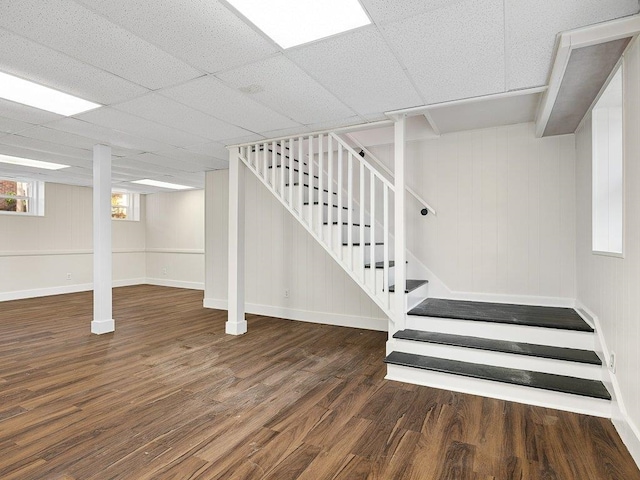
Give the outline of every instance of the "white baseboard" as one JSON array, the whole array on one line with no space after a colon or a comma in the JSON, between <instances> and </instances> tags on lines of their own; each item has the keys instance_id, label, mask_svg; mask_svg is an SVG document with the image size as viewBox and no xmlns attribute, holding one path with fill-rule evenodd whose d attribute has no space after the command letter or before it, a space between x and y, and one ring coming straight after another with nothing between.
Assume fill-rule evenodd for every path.
<instances>
[{"instance_id":1,"label":"white baseboard","mask_svg":"<svg viewBox=\"0 0 640 480\"><path fill-rule=\"evenodd\" d=\"M143 283L151 285L162 286L199 290L203 291L205 287L203 282L198 282L184 281L161 278L153 278L147 277Z\"/></svg>"},{"instance_id":2,"label":"white baseboard","mask_svg":"<svg viewBox=\"0 0 640 480\"><path fill-rule=\"evenodd\" d=\"M380 318L372 318L332 313L310 311L256 304L246 303L246 313L254 314L307 322L380 331L388 331L388 320ZM227 300L217 299L205 298L203 302L203 307L223 310L227 310Z\"/></svg>"},{"instance_id":3,"label":"white baseboard","mask_svg":"<svg viewBox=\"0 0 640 480\"><path fill-rule=\"evenodd\" d=\"M622 440L637 464L640 468L640 430L628 414L618 380L616 375L607 368L607 363L610 351L607 346L598 316L593 313L590 309L579 300L576 300L576 309L581 317L595 328L599 344L598 353L603 357L603 366L602 368L603 380L612 395L612 421Z\"/></svg>"},{"instance_id":4,"label":"white baseboard","mask_svg":"<svg viewBox=\"0 0 640 480\"><path fill-rule=\"evenodd\" d=\"M33 298L56 295L89 291L93 289L93 283L85 283L83 284L75 284L41 288L0 293L0 302L5 301ZM145 278L138 278L136 279L132 279L116 280L112 282L113 287L118 287L136 285L147 283Z\"/></svg>"}]
</instances>

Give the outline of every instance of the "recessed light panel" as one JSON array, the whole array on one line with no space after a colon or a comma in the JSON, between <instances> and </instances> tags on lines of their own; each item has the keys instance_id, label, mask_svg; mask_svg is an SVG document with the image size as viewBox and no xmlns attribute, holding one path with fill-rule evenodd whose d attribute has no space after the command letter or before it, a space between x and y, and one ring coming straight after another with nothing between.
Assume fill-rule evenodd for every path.
<instances>
[{"instance_id":1,"label":"recessed light panel","mask_svg":"<svg viewBox=\"0 0 640 480\"><path fill-rule=\"evenodd\" d=\"M62 115L69 116L77 114L100 107L101 105L19 78L5 73L0 72L0 97L15 102Z\"/></svg>"},{"instance_id":2,"label":"recessed light panel","mask_svg":"<svg viewBox=\"0 0 640 480\"><path fill-rule=\"evenodd\" d=\"M141 179L143 180L132 181L131 183L141 184L144 185L170 189L177 190L183 190L190 189L194 188L194 187L171 183L159 181L148 179Z\"/></svg>"},{"instance_id":3,"label":"recessed light panel","mask_svg":"<svg viewBox=\"0 0 640 480\"><path fill-rule=\"evenodd\" d=\"M69 165L60 164L29 159L4 155L0 154L0 163L10 164L35 168L50 170L58 170L69 167Z\"/></svg>"},{"instance_id":4,"label":"recessed light panel","mask_svg":"<svg viewBox=\"0 0 640 480\"><path fill-rule=\"evenodd\" d=\"M226 0L237 10L283 48L288 48L354 29L371 23L368 17L358 0Z\"/></svg>"}]
</instances>

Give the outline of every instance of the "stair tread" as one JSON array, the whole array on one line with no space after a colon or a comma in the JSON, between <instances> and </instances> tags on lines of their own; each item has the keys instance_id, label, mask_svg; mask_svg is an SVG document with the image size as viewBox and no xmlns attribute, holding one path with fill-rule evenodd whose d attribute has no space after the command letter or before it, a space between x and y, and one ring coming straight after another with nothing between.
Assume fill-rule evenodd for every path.
<instances>
[{"instance_id":1,"label":"stair tread","mask_svg":"<svg viewBox=\"0 0 640 480\"><path fill-rule=\"evenodd\" d=\"M353 223L352 226L358 227L361 225L358 223ZM347 226L349 225L348 222L343 222L342 224L343 226ZM364 226L365 228L369 228L372 226L370 225L365 224ZM339 222L335 221L331 223L334 225L338 225L338 223ZM326 222L323 222L323 225L327 225L330 223Z\"/></svg>"},{"instance_id":2,"label":"stair tread","mask_svg":"<svg viewBox=\"0 0 640 480\"><path fill-rule=\"evenodd\" d=\"M361 243L359 242L355 242L350 245L354 246L361 246ZM376 242L375 245L379 246L383 246L384 244L384 242ZM371 242L365 242L364 246L371 246ZM347 242L343 242L342 245L345 246L349 246L349 243Z\"/></svg>"},{"instance_id":3,"label":"stair tread","mask_svg":"<svg viewBox=\"0 0 640 480\"><path fill-rule=\"evenodd\" d=\"M530 326L588 332L595 331L572 308L551 307L464 301L433 298L428 298L407 313L411 315L487 322Z\"/></svg>"},{"instance_id":4,"label":"stair tread","mask_svg":"<svg viewBox=\"0 0 640 480\"><path fill-rule=\"evenodd\" d=\"M307 172L302 172L303 175L309 176L309 173ZM318 179L320 178L316 175L313 175L313 178ZM299 172L299 170L295 168L292 170L295 172ZM289 166L285 166L285 169L290 169ZM273 167L274 166L269 166L268 169L272 169ZM281 165L277 165L276 168L279 168L280 166Z\"/></svg>"},{"instance_id":5,"label":"stair tread","mask_svg":"<svg viewBox=\"0 0 640 480\"><path fill-rule=\"evenodd\" d=\"M324 207L325 206L329 206L330 205L326 202L323 202ZM319 202L315 201L317 202L313 202L313 205L319 205ZM309 205L309 202L304 202L303 205ZM343 207L342 206L343 210L348 210L348 208L347 207ZM332 205L333 208L338 208L338 206L336 205Z\"/></svg>"},{"instance_id":6,"label":"stair tread","mask_svg":"<svg viewBox=\"0 0 640 480\"><path fill-rule=\"evenodd\" d=\"M380 261L375 263L375 267L376 269L380 269L384 268L384 262L382 261ZM395 266L395 261L391 260L390 262L389 260L389 268L391 268ZM371 268L371 264L369 263L367 264L365 264L365 268ZM409 262L404 262L407 263Z\"/></svg>"},{"instance_id":7,"label":"stair tread","mask_svg":"<svg viewBox=\"0 0 640 480\"><path fill-rule=\"evenodd\" d=\"M393 351L385 359L386 363L428 370L480 379L531 387L546 390L607 400L611 400L611 396L602 382L598 381L539 372L501 367L492 366L425 356Z\"/></svg>"},{"instance_id":8,"label":"stair tread","mask_svg":"<svg viewBox=\"0 0 640 480\"><path fill-rule=\"evenodd\" d=\"M405 293L407 294L428 283L428 280L407 279L406 282L406 286ZM389 292L393 293L394 291L395 293L395 285L391 285L389 288Z\"/></svg>"},{"instance_id":9,"label":"stair tread","mask_svg":"<svg viewBox=\"0 0 640 480\"><path fill-rule=\"evenodd\" d=\"M293 186L299 186L299 183L294 181ZM319 187L315 186L312 188L315 190L319 190ZM288 183L285 183L285 186L289 187L292 184ZM303 184L303 187L309 188L309 185L305 184ZM323 192L328 193L328 189L323 189ZM333 195L337 195L337 192L332 192Z\"/></svg>"},{"instance_id":10,"label":"stair tread","mask_svg":"<svg viewBox=\"0 0 640 480\"><path fill-rule=\"evenodd\" d=\"M498 340L467 336L407 329L394 333L393 338L445 345L472 348L482 350L531 356L596 365L603 365L597 354L593 351L549 346Z\"/></svg>"}]
</instances>

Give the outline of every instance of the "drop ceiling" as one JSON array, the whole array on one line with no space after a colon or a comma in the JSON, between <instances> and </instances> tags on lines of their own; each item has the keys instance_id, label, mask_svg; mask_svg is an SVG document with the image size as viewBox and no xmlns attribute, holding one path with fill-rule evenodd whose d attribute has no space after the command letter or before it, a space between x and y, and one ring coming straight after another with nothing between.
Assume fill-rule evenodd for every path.
<instances>
[{"instance_id":1,"label":"drop ceiling","mask_svg":"<svg viewBox=\"0 0 640 480\"><path fill-rule=\"evenodd\" d=\"M0 165L0 175L24 176L63 183L92 185L91 146L97 143L113 145L113 186L139 192L153 192L159 189L129 183L144 177L202 188L204 171L228 167L225 145L384 119L386 112L546 86L557 32L638 13L638 0L360 0L372 21L372 25L284 51L220 0L5 0L0 3L0 70L105 105L97 110L67 118L0 99L0 153L68 164L70 168L54 172ZM448 129L461 128L454 117L438 119Z\"/></svg>"}]
</instances>

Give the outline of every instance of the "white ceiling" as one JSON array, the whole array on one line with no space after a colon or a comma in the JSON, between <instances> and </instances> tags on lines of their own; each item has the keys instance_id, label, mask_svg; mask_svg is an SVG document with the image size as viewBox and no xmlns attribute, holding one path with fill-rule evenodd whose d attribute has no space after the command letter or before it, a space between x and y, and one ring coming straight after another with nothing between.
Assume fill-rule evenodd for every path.
<instances>
[{"instance_id":1,"label":"white ceiling","mask_svg":"<svg viewBox=\"0 0 640 480\"><path fill-rule=\"evenodd\" d=\"M69 118L0 100L0 153L68 164L73 168L52 172L0 165L0 175L26 176L86 186L92 183L91 147L98 142L113 145L115 186L149 193L158 189L128 183L146 177L202 188L204 171L227 167L225 145L383 119L384 112L546 85L557 32L637 13L638 0L360 0L374 24L354 31L284 51L218 0L1 0L0 5L0 70L100 103L105 107Z\"/></svg>"}]
</instances>

